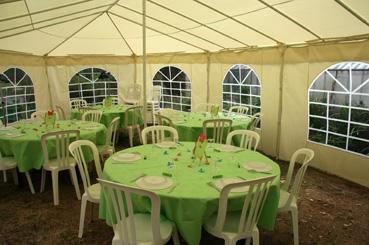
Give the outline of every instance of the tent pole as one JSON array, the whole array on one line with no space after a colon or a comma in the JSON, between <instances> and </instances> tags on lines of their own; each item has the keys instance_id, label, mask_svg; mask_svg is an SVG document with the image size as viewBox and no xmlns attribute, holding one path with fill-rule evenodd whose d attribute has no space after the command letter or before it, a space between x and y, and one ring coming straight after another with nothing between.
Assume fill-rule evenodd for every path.
<instances>
[{"instance_id":1,"label":"tent pole","mask_svg":"<svg viewBox=\"0 0 369 245\"><path fill-rule=\"evenodd\" d=\"M143 88L143 113L144 127L148 126L147 125L147 120L146 116L147 107L146 88L146 62L147 64L146 55L146 0L142 0L142 24L143 44Z\"/></svg>"},{"instance_id":2,"label":"tent pole","mask_svg":"<svg viewBox=\"0 0 369 245\"><path fill-rule=\"evenodd\" d=\"M209 103L210 97L210 92L209 94L210 88L210 76L209 78L210 72L210 53L207 53L207 69L206 67L207 75L207 92L206 103Z\"/></svg>"},{"instance_id":3,"label":"tent pole","mask_svg":"<svg viewBox=\"0 0 369 245\"><path fill-rule=\"evenodd\" d=\"M286 47L285 46L281 47L283 48L281 52L281 63L280 67L279 84L279 94L278 113L277 130L276 149L276 158L278 159L280 158L280 154L281 130L282 125L281 124L283 108L283 87L284 71L285 59L285 55Z\"/></svg>"}]
</instances>

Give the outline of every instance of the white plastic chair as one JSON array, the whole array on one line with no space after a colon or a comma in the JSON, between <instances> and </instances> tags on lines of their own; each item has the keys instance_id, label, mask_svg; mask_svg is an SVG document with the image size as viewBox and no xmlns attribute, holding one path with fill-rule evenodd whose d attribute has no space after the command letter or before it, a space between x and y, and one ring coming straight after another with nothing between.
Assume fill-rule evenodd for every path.
<instances>
[{"instance_id":1,"label":"white plastic chair","mask_svg":"<svg viewBox=\"0 0 369 245\"><path fill-rule=\"evenodd\" d=\"M138 105L140 104L141 94L141 86L140 84L132 83L133 84L129 84L125 89L123 93L123 102L124 104L133 105Z\"/></svg>"},{"instance_id":2,"label":"white plastic chair","mask_svg":"<svg viewBox=\"0 0 369 245\"><path fill-rule=\"evenodd\" d=\"M76 100L72 100L71 99L70 104L71 109L77 109L85 107L87 107L87 101L82 99L74 99Z\"/></svg>"},{"instance_id":3,"label":"white plastic chair","mask_svg":"<svg viewBox=\"0 0 369 245\"><path fill-rule=\"evenodd\" d=\"M177 142L179 138L178 133L176 129L172 127L159 125L155 125L157 126L152 126L144 128L141 133L142 135L142 142L144 145L149 143L147 141L148 134L152 134L151 135L152 144L161 143L159 142L167 141L168 137L165 137L166 132L170 133L170 138L173 142Z\"/></svg>"},{"instance_id":4,"label":"white plastic chair","mask_svg":"<svg viewBox=\"0 0 369 245\"><path fill-rule=\"evenodd\" d=\"M85 112L82 115L82 120L84 121L88 121L100 123L100 122L102 115L102 111L98 110L89 110Z\"/></svg>"},{"instance_id":5,"label":"white plastic chair","mask_svg":"<svg viewBox=\"0 0 369 245\"><path fill-rule=\"evenodd\" d=\"M157 125L168 126L173 127L173 123L171 119L169 117L159 114L155 114L155 120L157 123Z\"/></svg>"},{"instance_id":6,"label":"white plastic chair","mask_svg":"<svg viewBox=\"0 0 369 245\"><path fill-rule=\"evenodd\" d=\"M297 200L299 192L306 170L314 156L314 152L310 149L306 148L301 148L294 153L291 158L287 174L286 179L282 186L281 186L279 203L278 208L278 212L291 212L293 228L294 240L294 245L299 245L298 224L298 215ZM294 168L296 160L300 158L300 160L302 156L303 158L302 165L295 175L294 180L291 187L291 182Z\"/></svg>"},{"instance_id":7,"label":"white plastic chair","mask_svg":"<svg viewBox=\"0 0 369 245\"><path fill-rule=\"evenodd\" d=\"M101 187L99 183L91 184L89 172L88 162L86 162L83 152L87 150L87 149L91 151L93 155L95 166L98 178L102 178L102 172L100 163L99 154L96 146L93 142L86 140L79 140L72 142L69 146L69 150L72 155L77 163L85 191L82 197L80 216L80 220L78 236L80 238L82 238L83 233L85 216L87 201L94 203L99 203L100 199L100 193Z\"/></svg>"},{"instance_id":8,"label":"white plastic chair","mask_svg":"<svg viewBox=\"0 0 369 245\"><path fill-rule=\"evenodd\" d=\"M227 135L228 135L231 129L232 124L232 120L228 119L210 119L203 121L203 133L206 135L208 139L213 139L213 142L222 144L223 142L223 138ZM211 130L212 134L209 134ZM212 137L209 136L212 135Z\"/></svg>"},{"instance_id":9,"label":"white plastic chair","mask_svg":"<svg viewBox=\"0 0 369 245\"><path fill-rule=\"evenodd\" d=\"M31 114L30 118L34 121L43 121L45 119L45 115L49 112L44 110L38 110L40 111L36 111Z\"/></svg>"},{"instance_id":10,"label":"white plastic chair","mask_svg":"<svg viewBox=\"0 0 369 245\"><path fill-rule=\"evenodd\" d=\"M218 213L212 216L205 222L204 227L206 231L215 236L224 239L226 245L236 245L236 242L241 239L246 239L246 245L251 237L253 241L253 245L259 245L259 232L257 227L257 223L269 190L271 184L276 176L270 176L259 179L229 184L223 187L220 193ZM242 211L227 212L228 198L230 192L233 189L241 187L248 187L249 187L247 194L244 199Z\"/></svg>"},{"instance_id":11,"label":"white plastic chair","mask_svg":"<svg viewBox=\"0 0 369 245\"><path fill-rule=\"evenodd\" d=\"M142 106L134 106L129 108L125 111L125 117L124 128L127 129L130 143L130 146L133 147L133 142L134 130L137 130L138 135L141 142L141 133L140 122L142 115Z\"/></svg>"},{"instance_id":12,"label":"white plastic chair","mask_svg":"<svg viewBox=\"0 0 369 245\"><path fill-rule=\"evenodd\" d=\"M158 85L154 86L153 86L151 90L148 92L147 99L147 119L151 119L147 121L150 122L154 124L155 125L156 124L155 119L155 114L159 113L160 111L160 104L162 93L162 87Z\"/></svg>"},{"instance_id":13,"label":"white plastic chair","mask_svg":"<svg viewBox=\"0 0 369 245\"><path fill-rule=\"evenodd\" d=\"M200 103L198 104L194 107L194 111L197 112L210 112L213 105L214 106L219 106L218 104L210 103Z\"/></svg>"},{"instance_id":14,"label":"white plastic chair","mask_svg":"<svg viewBox=\"0 0 369 245\"><path fill-rule=\"evenodd\" d=\"M105 144L103 145L99 145L97 146L99 154L100 154L101 158L102 160L103 158L103 154L108 153L110 157L115 151L115 145L117 133L117 131L120 121L120 117L115 117L110 123L108 128L106 131Z\"/></svg>"},{"instance_id":15,"label":"white plastic chair","mask_svg":"<svg viewBox=\"0 0 369 245\"><path fill-rule=\"evenodd\" d=\"M111 98L113 106L114 105L118 105L119 103L118 97L114 97L116 96L112 97ZM102 104L105 105L105 102L106 98L104 98Z\"/></svg>"},{"instance_id":16,"label":"white plastic chair","mask_svg":"<svg viewBox=\"0 0 369 245\"><path fill-rule=\"evenodd\" d=\"M251 121L248 128L250 130L256 130L254 129L258 126L262 116L263 116L263 114L259 112L260 113L256 113L251 117Z\"/></svg>"},{"instance_id":17,"label":"white plastic chair","mask_svg":"<svg viewBox=\"0 0 369 245\"><path fill-rule=\"evenodd\" d=\"M66 120L66 115L64 109L60 106L56 105L55 108L57 115L59 120Z\"/></svg>"},{"instance_id":18,"label":"white plastic chair","mask_svg":"<svg viewBox=\"0 0 369 245\"><path fill-rule=\"evenodd\" d=\"M249 130L234 130L227 135L226 144L228 145L232 145L232 141L233 137L240 137L240 143L239 147L244 148L250 150L256 151L257 148L260 140L260 138L259 134L253 131Z\"/></svg>"},{"instance_id":19,"label":"white plastic chair","mask_svg":"<svg viewBox=\"0 0 369 245\"><path fill-rule=\"evenodd\" d=\"M117 224L113 226L114 232L114 237L112 241L113 245L121 244L150 245L159 245L167 243L172 236L174 245L180 245L176 228L174 223L168 220L160 221L160 199L158 195L150 191L136 188L100 179L98 179L101 185L104 196L107 202L106 208L108 217L112 220L116 220ZM134 213L132 200L133 196L139 196L146 197L151 203L151 210L150 214L146 213ZM126 201L123 201L123 196Z\"/></svg>"},{"instance_id":20,"label":"white plastic chair","mask_svg":"<svg viewBox=\"0 0 369 245\"><path fill-rule=\"evenodd\" d=\"M72 182L74 186L78 200L80 200L81 196L78 184L75 167L76 163L73 158L70 157L68 149L71 137L78 139L80 134L79 130L65 130L67 131L62 131L47 133L41 136L41 144L43 152L44 158L44 162L42 171L41 182L41 192L43 192L45 187L46 171L51 171L52 179L53 193L54 205L59 205L59 200L58 177L59 171L69 170L71 176ZM49 155L47 144L48 140L55 141L55 146L56 158L52 160Z\"/></svg>"},{"instance_id":21,"label":"white plastic chair","mask_svg":"<svg viewBox=\"0 0 369 245\"><path fill-rule=\"evenodd\" d=\"M249 109L248 107L244 106L231 106L228 112L228 114L232 114L233 113L237 114L246 115Z\"/></svg>"},{"instance_id":22,"label":"white plastic chair","mask_svg":"<svg viewBox=\"0 0 369 245\"><path fill-rule=\"evenodd\" d=\"M1 152L0 154L0 171L3 171L3 176L4 182L7 182L7 178L6 171L8 170L12 170L14 184L17 185L18 185L18 176L16 168L17 166L15 158L11 157L2 157Z\"/></svg>"}]
</instances>

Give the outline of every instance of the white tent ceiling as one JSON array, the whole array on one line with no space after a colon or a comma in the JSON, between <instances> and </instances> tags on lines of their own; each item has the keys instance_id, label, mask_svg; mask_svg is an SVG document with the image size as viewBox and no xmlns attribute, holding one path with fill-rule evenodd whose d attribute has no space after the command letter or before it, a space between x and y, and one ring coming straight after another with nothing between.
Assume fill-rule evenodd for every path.
<instances>
[{"instance_id":1,"label":"white tent ceiling","mask_svg":"<svg viewBox=\"0 0 369 245\"><path fill-rule=\"evenodd\" d=\"M313 41L323 42L333 38L339 40L354 36L368 38L369 34L369 0L201 0L147 0L147 53L186 52L213 52L229 49L300 44ZM46 1L32 0L0 0L0 49L29 53L40 55L59 56L73 54L85 54L142 55L142 0L50 0Z\"/></svg>"}]
</instances>

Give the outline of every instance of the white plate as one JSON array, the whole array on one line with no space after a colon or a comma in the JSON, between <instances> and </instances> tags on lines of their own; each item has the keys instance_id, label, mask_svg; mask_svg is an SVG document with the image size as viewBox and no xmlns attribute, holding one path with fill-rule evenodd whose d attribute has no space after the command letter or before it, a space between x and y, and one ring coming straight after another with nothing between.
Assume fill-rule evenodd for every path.
<instances>
[{"instance_id":1,"label":"white plate","mask_svg":"<svg viewBox=\"0 0 369 245\"><path fill-rule=\"evenodd\" d=\"M9 138L14 138L23 136L26 134L18 133L8 133L1 136L3 136Z\"/></svg>"},{"instance_id":2,"label":"white plate","mask_svg":"<svg viewBox=\"0 0 369 245\"><path fill-rule=\"evenodd\" d=\"M0 127L0 131L5 131L12 130L16 129L12 126L7 126L9 127Z\"/></svg>"},{"instance_id":3,"label":"white plate","mask_svg":"<svg viewBox=\"0 0 369 245\"><path fill-rule=\"evenodd\" d=\"M242 165L242 167L248 170L252 170L258 172L271 172L273 167L265 163L259 162L247 162Z\"/></svg>"},{"instance_id":4,"label":"white plate","mask_svg":"<svg viewBox=\"0 0 369 245\"><path fill-rule=\"evenodd\" d=\"M120 153L114 154L111 159L117 162L131 162L136 161L142 158L141 157L139 154L131 153L122 152Z\"/></svg>"},{"instance_id":5,"label":"white plate","mask_svg":"<svg viewBox=\"0 0 369 245\"><path fill-rule=\"evenodd\" d=\"M100 126L86 126L81 129L85 130L95 130L100 128Z\"/></svg>"},{"instance_id":6,"label":"white plate","mask_svg":"<svg viewBox=\"0 0 369 245\"><path fill-rule=\"evenodd\" d=\"M135 182L137 186L144 189L157 190L169 188L173 183L172 179L169 178L164 176L147 176L139 178L136 182Z\"/></svg>"},{"instance_id":7,"label":"white plate","mask_svg":"<svg viewBox=\"0 0 369 245\"><path fill-rule=\"evenodd\" d=\"M237 152L243 150L242 148L237 147L230 145L222 145L220 146L219 146L218 150L222 152Z\"/></svg>"},{"instance_id":8,"label":"white plate","mask_svg":"<svg viewBox=\"0 0 369 245\"><path fill-rule=\"evenodd\" d=\"M246 181L237 177L233 177L235 178L224 178L213 182L214 186L219 190L222 190L224 187L225 186L229 184L243 182L241 181ZM249 186L243 186L245 187L240 187L232 189L231 192L247 192L249 188Z\"/></svg>"},{"instance_id":9,"label":"white plate","mask_svg":"<svg viewBox=\"0 0 369 245\"><path fill-rule=\"evenodd\" d=\"M163 141L163 142L155 144L157 146L161 148L167 148L176 147L176 143L171 141Z\"/></svg>"}]
</instances>

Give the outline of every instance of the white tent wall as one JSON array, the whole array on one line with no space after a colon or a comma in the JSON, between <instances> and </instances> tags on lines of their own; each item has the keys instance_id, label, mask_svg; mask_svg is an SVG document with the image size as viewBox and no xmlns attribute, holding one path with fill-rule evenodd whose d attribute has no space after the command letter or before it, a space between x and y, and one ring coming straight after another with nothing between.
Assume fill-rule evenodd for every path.
<instances>
[{"instance_id":1,"label":"white tent wall","mask_svg":"<svg viewBox=\"0 0 369 245\"><path fill-rule=\"evenodd\" d=\"M319 74L333 64L345 61L360 61L369 63L369 41L352 43L312 46L301 48L290 48L286 50L285 59L283 86L283 96L281 134L279 153L280 159L289 159L294 151L299 148L305 146L311 148L316 152L312 166L360 184L365 186L369 186L369 158L356 154L313 143L307 141L308 125L308 90L311 84Z\"/></svg>"},{"instance_id":2,"label":"white tent wall","mask_svg":"<svg viewBox=\"0 0 369 245\"><path fill-rule=\"evenodd\" d=\"M10 68L18 68L22 69L25 73L29 75L33 83L34 89L36 108L38 110L46 110L50 108L50 100L48 84L48 80L45 68L44 58L40 56L37 56L7 52L0 52L0 72L2 73Z\"/></svg>"},{"instance_id":3,"label":"white tent wall","mask_svg":"<svg viewBox=\"0 0 369 245\"><path fill-rule=\"evenodd\" d=\"M118 94L121 100L125 85L133 83L135 78L135 68L134 59L130 57L92 57L94 56L86 57L77 56L73 57L47 57L47 68L51 92L52 104L61 106L66 109L66 111L69 115L69 87L68 87L70 79L78 72L86 68L94 67L103 69L109 72L114 76L118 83Z\"/></svg>"}]
</instances>

